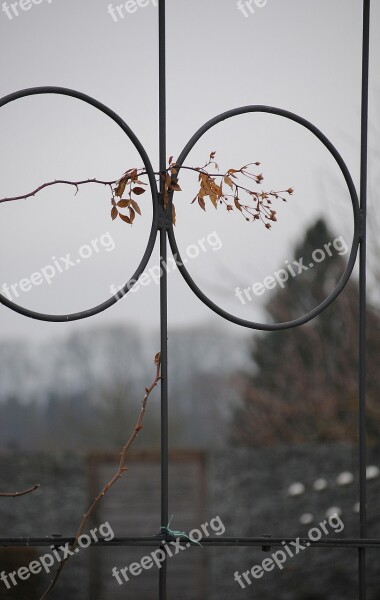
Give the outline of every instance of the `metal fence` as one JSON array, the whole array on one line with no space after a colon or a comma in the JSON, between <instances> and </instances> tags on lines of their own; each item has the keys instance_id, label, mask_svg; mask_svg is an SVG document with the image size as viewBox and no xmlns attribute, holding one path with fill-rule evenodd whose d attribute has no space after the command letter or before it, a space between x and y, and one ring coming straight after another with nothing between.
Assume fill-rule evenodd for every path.
<instances>
[{"instance_id":1,"label":"metal fence","mask_svg":"<svg viewBox=\"0 0 380 600\"><path fill-rule=\"evenodd\" d=\"M356 259L359 254L359 318L360 328L358 353L359 369L358 393L359 411L359 450L360 528L358 538L341 538L323 537L317 541L300 540L301 543L310 543L312 548L339 548L357 551L359 584L358 593L359 600L366 599L366 554L369 548L380 548L380 539L367 539L366 427L366 238L367 190L368 110L370 19L370 0L363 0L362 94L361 123L361 169L360 190L358 194L347 166L337 150L321 131L302 117L280 108L259 105L245 106L228 111L213 118L199 129L184 148L177 162L179 169L198 140L215 125L234 116L249 113L270 113L297 123L311 132L327 149L335 160L345 179L352 202L354 222L354 235L347 267L336 288L321 304L307 314L290 322L266 324L247 321L228 313L209 299L195 283L181 260L172 224L171 211L173 194L165 211L164 204L164 183L157 184L151 162L143 146L128 125L113 111L96 100L78 91L57 87L39 87L22 90L0 99L0 108L23 97L45 94L54 94L72 97L91 105L112 119L126 134L140 155L148 176L152 194L153 216L148 244L138 268L119 295L113 296L102 304L78 313L56 315L34 312L16 304L4 296L0 296L0 302L7 307L25 316L44 321L65 322L84 319L107 309L125 295L143 272L153 251L158 235L159 239L161 272L160 285L161 355L161 516L157 528L157 535L149 537L118 537L109 542L97 542L97 546L149 546L158 547L164 542L173 541L173 536L160 531L169 521L168 507L169 495L168 413L169 409L168 386L168 296L166 263L169 243L172 251L178 259L179 270L190 288L203 303L223 318L238 325L256 330L272 331L289 329L306 323L318 315L334 301L349 281ZM159 1L159 118L160 172L166 173L166 11L165 0ZM207 537L200 540L204 547L233 548L247 546L268 550L268 537ZM46 547L56 543L56 538L0 538L0 546L27 546ZM160 600L167 599L167 579L170 575L166 559L159 572L159 588L157 596ZM278 537L274 534L270 539L270 547L281 547L282 543L294 541L291 537ZM60 543L73 542L72 538L61 537Z\"/></svg>"}]
</instances>

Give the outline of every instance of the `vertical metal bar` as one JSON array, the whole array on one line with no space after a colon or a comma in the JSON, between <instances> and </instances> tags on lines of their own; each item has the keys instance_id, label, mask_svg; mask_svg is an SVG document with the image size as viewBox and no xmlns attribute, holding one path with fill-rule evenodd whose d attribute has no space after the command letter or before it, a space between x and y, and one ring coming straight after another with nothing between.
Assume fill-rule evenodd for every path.
<instances>
[{"instance_id":1,"label":"vertical metal bar","mask_svg":"<svg viewBox=\"0 0 380 600\"><path fill-rule=\"evenodd\" d=\"M366 478L366 295L366 284L367 224L367 186L368 164L368 117L369 95L369 50L370 28L370 0L363 0L363 38L362 71L362 95L361 118L361 162L360 185L360 204L362 220L362 231L359 260L360 273L359 278L360 289L359 294L359 474L360 496L360 537L367 538L367 501ZM359 548L359 600L366 600L366 548Z\"/></svg>"},{"instance_id":2,"label":"vertical metal bar","mask_svg":"<svg viewBox=\"0 0 380 600\"><path fill-rule=\"evenodd\" d=\"M168 393L168 351L167 310L167 233L164 219L160 232L160 264L161 268L160 287L160 317L161 339L161 373L162 377L161 384L161 526L168 525ZM165 0L159 0L159 155L160 171L164 172L166 168L166 11ZM167 564L165 560L159 573L159 600L166 600L167 578ZM161 179L160 188L160 202L163 203L164 183Z\"/></svg>"}]
</instances>

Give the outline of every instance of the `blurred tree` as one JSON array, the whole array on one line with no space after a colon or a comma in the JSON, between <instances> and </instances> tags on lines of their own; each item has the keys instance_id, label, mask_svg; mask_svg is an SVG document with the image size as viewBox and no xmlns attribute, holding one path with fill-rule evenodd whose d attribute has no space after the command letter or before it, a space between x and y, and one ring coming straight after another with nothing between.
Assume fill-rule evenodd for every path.
<instances>
[{"instance_id":1,"label":"blurred tree","mask_svg":"<svg viewBox=\"0 0 380 600\"><path fill-rule=\"evenodd\" d=\"M268 332L252 338L251 357L254 364L254 372L238 375L237 382L241 397L241 404L233 413L232 438L235 443L252 446L272 446L278 444L293 444L333 440L338 441L356 441L358 432L358 284L352 277L345 289L323 313L305 325L285 331ZM324 261L288 281L286 287L275 292L265 308L276 323L293 319L317 306L335 287L345 267L344 255L335 254L333 258ZM380 319L373 307L367 306L368 328L367 344L368 352L368 434L370 442L380 439L380 372L378 365L380 354ZM318 220L307 232L301 245L295 248L295 257L304 257L306 266L311 262L313 251L334 238L323 220Z\"/></svg>"}]
</instances>

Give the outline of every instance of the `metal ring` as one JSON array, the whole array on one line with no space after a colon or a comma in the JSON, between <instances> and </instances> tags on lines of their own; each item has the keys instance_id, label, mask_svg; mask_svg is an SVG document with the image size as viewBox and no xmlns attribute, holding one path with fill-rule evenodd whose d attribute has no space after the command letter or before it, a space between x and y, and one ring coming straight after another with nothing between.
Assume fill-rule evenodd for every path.
<instances>
[{"instance_id":1,"label":"metal ring","mask_svg":"<svg viewBox=\"0 0 380 600\"><path fill-rule=\"evenodd\" d=\"M6 96L0 99L0 108L20 98L37 95L48 94L54 94L72 97L80 100L94 107L109 117L124 131L140 155L148 175L152 195L153 211L152 225L146 249L140 263L135 272L119 293L102 303L90 309L74 313L62 315L56 315L46 314L30 310L15 303L0 294L0 303L18 313L28 317L43 321L58 322L72 321L86 318L97 314L107 309L121 299L133 286L146 267L154 248L158 225L158 195L154 171L146 151L137 137L125 122L113 111L102 103L83 93L62 87L45 86L25 89Z\"/></svg>"},{"instance_id":2,"label":"metal ring","mask_svg":"<svg viewBox=\"0 0 380 600\"><path fill-rule=\"evenodd\" d=\"M303 316L287 322L268 324L259 323L243 319L231 314L220 307L204 294L194 281L182 261L175 236L173 226L169 227L168 233L170 245L174 256L178 257L178 268L186 282L199 299L211 309L225 319L233 323L252 329L267 331L283 330L298 326L306 323L318 315L332 303L342 291L350 278L355 262L360 242L360 211L358 198L355 186L349 171L343 159L335 147L323 133L311 123L303 118L291 112L278 108L262 105L250 105L227 111L213 118L207 122L197 131L184 148L176 162L179 171L188 155L195 145L206 132L219 123L229 118L248 113L268 113L283 117L299 124L307 129L317 137L329 151L335 159L346 181L352 202L354 218L354 235L349 259L345 270L335 289L323 302Z\"/></svg>"}]
</instances>

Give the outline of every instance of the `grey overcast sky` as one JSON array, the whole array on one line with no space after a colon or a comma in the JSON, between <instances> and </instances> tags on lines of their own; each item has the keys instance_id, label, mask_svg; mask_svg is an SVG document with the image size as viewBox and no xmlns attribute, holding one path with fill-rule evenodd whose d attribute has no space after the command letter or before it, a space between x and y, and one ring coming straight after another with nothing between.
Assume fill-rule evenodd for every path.
<instances>
[{"instance_id":1,"label":"grey overcast sky","mask_svg":"<svg viewBox=\"0 0 380 600\"><path fill-rule=\"evenodd\" d=\"M167 31L168 153L176 156L199 126L219 112L249 104L266 104L290 110L308 119L324 132L339 149L358 187L359 164L362 0L269 0L251 14L247 7L240 12L236 0L167 0ZM264 280L292 259L292 249L308 225L323 214L335 236L349 246L352 238L352 210L343 178L329 154L309 132L277 116L247 115L222 123L205 136L186 161L195 167L205 161L210 151L216 150L221 169L239 166L259 159L264 176L263 189L282 189L292 186L297 191L287 204L278 203L279 220L270 232L257 223L245 223L238 213L209 210L205 213L190 203L196 192L196 178L189 173L182 178L183 193L176 195L178 218L176 233L179 247L197 284L224 309L251 320L265 319L262 308L271 291L242 305L235 290ZM126 10L134 4L97 0L21 0L0 4L0 96L31 86L52 85L67 87L87 93L115 110L137 134L157 170L158 144L158 12L153 1L136 3L134 13ZM108 189L88 185L75 197L72 189L54 187L27 201L0 205L0 286L13 286L12 299L26 307L45 312L66 313L91 307L112 295L111 287L125 284L142 257L150 229L151 211L149 194L141 197L142 217L137 217L133 228L119 221L111 223ZM93 108L71 98L41 96L17 101L0 109L0 197L23 193L51 179L117 178L129 167L142 165L139 156L116 125ZM147 327L157 326L159 290L154 278L159 250L156 246L145 283L105 313L80 323L56 324L33 321L0 306L0 337L48 338L102 323L128 322ZM375 182L379 175L375 161L380 143L380 2L373 2L371 38L370 130L370 205L376 209ZM170 325L190 324L196 321L222 322L220 318L200 303L175 270L169 276ZM21 281L43 272L45 279L21 292ZM61 258L69 254L75 265L66 271Z\"/></svg>"}]
</instances>

